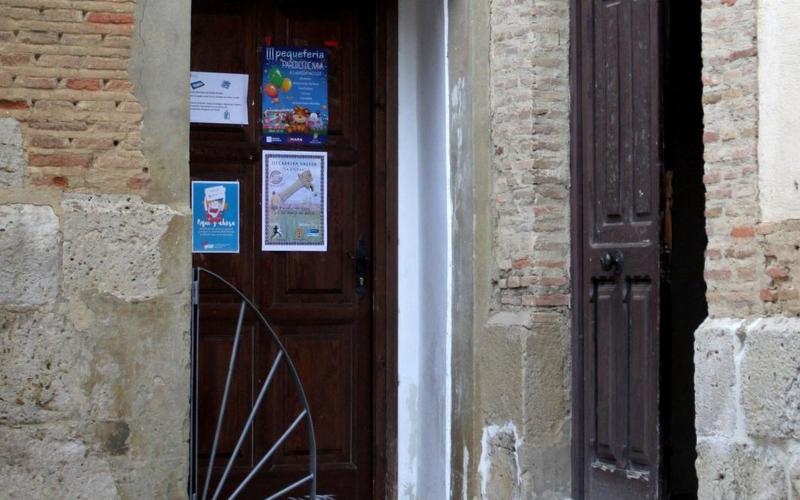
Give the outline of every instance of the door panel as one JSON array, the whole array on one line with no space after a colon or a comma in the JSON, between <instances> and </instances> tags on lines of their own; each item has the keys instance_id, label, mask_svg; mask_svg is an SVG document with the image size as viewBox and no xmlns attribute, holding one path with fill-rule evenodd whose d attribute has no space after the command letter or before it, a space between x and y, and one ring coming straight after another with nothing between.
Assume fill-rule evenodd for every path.
<instances>
[{"instance_id":1,"label":"door panel","mask_svg":"<svg viewBox=\"0 0 800 500\"><path fill-rule=\"evenodd\" d=\"M659 266L660 236L660 101L659 97L660 53L660 9L658 0L579 0L580 46L576 48L581 63L579 116L580 152L580 222L582 237L578 274L583 282L576 287L584 314L578 327L583 331L581 392L583 396L582 475L584 497L594 499L658 498L659 488L658 424Z\"/></svg>"},{"instance_id":2,"label":"door panel","mask_svg":"<svg viewBox=\"0 0 800 500\"><path fill-rule=\"evenodd\" d=\"M378 204L375 177L383 166L375 166L377 140L375 117L376 8L373 1L340 2L271 0L193 0L192 71L247 72L250 76L250 125L243 127L195 124L191 126L191 172L194 179L240 180L241 254L196 254L193 262L220 274L253 298L283 342L296 367L308 399L317 434L318 494L331 494L343 499L373 498L373 401L373 346L384 332L375 319L371 283L364 297L356 293L355 254L361 239L369 250L376 247L374 207ZM328 250L324 252L262 252L260 248L261 154L262 149L308 149L328 151ZM259 134L260 84L261 72L258 49L267 40L275 46L327 47L329 58L329 137L325 146L261 146ZM217 415L239 306L221 290L201 289L203 312L218 325L227 324L230 331L210 327L200 333L200 415ZM246 322L248 334L242 339L232 390L237 392L227 410L220 448L222 458L229 454L276 353L254 323ZM264 410L260 411L227 485L237 484L252 468L301 411L289 376L280 371L270 388ZM300 425L248 488L246 498L262 498L297 479L307 470L308 454L305 423ZM200 478L203 482L214 424L206 416L200 435ZM216 460L214 475L220 473L227 459ZM382 276L384 269L373 269L368 276Z\"/></svg>"}]
</instances>

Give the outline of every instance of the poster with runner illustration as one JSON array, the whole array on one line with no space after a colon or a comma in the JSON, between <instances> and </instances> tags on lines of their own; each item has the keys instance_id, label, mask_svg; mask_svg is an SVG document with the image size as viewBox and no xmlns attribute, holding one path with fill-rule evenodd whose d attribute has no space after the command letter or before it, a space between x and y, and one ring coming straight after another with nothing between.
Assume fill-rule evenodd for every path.
<instances>
[{"instance_id":1,"label":"poster with runner illustration","mask_svg":"<svg viewBox=\"0 0 800 500\"><path fill-rule=\"evenodd\" d=\"M327 251L327 152L264 150L262 156L262 251Z\"/></svg>"},{"instance_id":2,"label":"poster with runner illustration","mask_svg":"<svg viewBox=\"0 0 800 500\"><path fill-rule=\"evenodd\" d=\"M264 46L262 52L262 144L309 144L314 145L325 144L328 130L328 61L326 48L309 48Z\"/></svg>"}]
</instances>

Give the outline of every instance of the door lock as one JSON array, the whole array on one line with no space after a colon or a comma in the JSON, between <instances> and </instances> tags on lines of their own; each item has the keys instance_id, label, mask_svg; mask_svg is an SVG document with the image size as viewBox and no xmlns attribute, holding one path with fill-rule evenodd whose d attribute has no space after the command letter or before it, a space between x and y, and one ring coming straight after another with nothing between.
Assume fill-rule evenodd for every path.
<instances>
[{"instance_id":1,"label":"door lock","mask_svg":"<svg viewBox=\"0 0 800 500\"><path fill-rule=\"evenodd\" d=\"M621 250L615 250L611 251L606 251L600 258L600 263L602 270L607 272L610 271L620 272L623 267L624 258L623 254Z\"/></svg>"},{"instance_id":2,"label":"door lock","mask_svg":"<svg viewBox=\"0 0 800 500\"><path fill-rule=\"evenodd\" d=\"M367 292L367 281L370 270L370 259L366 241L362 238L360 238L357 244L355 254L348 252L348 256L353 260L355 264L354 268L356 276L356 294L359 298L363 298Z\"/></svg>"}]
</instances>

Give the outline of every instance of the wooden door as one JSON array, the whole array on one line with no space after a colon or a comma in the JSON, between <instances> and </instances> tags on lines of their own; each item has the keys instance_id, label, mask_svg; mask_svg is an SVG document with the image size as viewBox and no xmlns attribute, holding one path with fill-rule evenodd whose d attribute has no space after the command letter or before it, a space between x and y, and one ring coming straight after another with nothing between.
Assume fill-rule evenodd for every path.
<instances>
[{"instance_id":1,"label":"wooden door","mask_svg":"<svg viewBox=\"0 0 800 500\"><path fill-rule=\"evenodd\" d=\"M659 422L658 418L659 362L660 151L660 9L658 0L577 0L579 32L575 49L580 68L577 80L577 138L576 214L578 227L575 293L581 354L575 357L582 374L575 379L583 407L577 435L579 497L594 499L637 499L659 497Z\"/></svg>"},{"instance_id":2,"label":"wooden door","mask_svg":"<svg viewBox=\"0 0 800 500\"><path fill-rule=\"evenodd\" d=\"M380 453L375 426L382 410L373 383L380 369L373 360L386 358L379 350L386 332L376 315L385 310L385 259L375 252L385 251L386 214L375 208L385 201L385 165L378 154L386 147L377 131L384 130L376 105L381 99L376 67L379 63L377 21L380 12L373 1L340 2L271 0L193 0L191 70L250 74L250 105L249 126L191 125L191 175L194 180L239 180L241 187L241 252L237 254L195 254L194 264L217 272L254 299L287 348L301 378L314 420L318 454L318 494L341 499L371 499L382 486L373 476ZM274 46L327 47L329 60L329 134L326 146L261 146L259 117L261 106L259 49L267 40ZM323 150L328 152L328 248L326 252L262 252L260 246L261 210L261 151L267 149ZM199 417L200 482L202 486L227 368L238 307L233 298L215 289L201 289L202 311L199 354ZM214 474L221 473L275 354L252 318L246 318L246 337L242 340ZM237 485L292 422L299 411L288 375L282 371L268 392L268 402L260 413L225 485ZM248 498L263 498L307 473L308 453L305 428L303 423L247 489ZM366 293L359 293L355 256L360 249L372 254L365 282Z\"/></svg>"}]
</instances>

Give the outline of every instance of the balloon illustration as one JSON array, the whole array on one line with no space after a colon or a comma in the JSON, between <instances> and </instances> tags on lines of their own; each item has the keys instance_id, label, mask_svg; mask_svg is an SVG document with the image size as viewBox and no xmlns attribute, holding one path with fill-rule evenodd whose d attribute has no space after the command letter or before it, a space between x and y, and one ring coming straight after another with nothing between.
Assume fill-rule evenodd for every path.
<instances>
[{"instance_id":1,"label":"balloon illustration","mask_svg":"<svg viewBox=\"0 0 800 500\"><path fill-rule=\"evenodd\" d=\"M264 94L272 100L272 102L277 104L279 101L279 91L286 93L292 89L293 84L290 78L284 77L280 69L280 68L272 65L266 73L266 82L264 86Z\"/></svg>"},{"instance_id":2,"label":"balloon illustration","mask_svg":"<svg viewBox=\"0 0 800 500\"><path fill-rule=\"evenodd\" d=\"M277 88L281 86L284 79L283 75L279 68L275 67L271 67L268 73L268 78L269 82L273 84Z\"/></svg>"}]
</instances>

